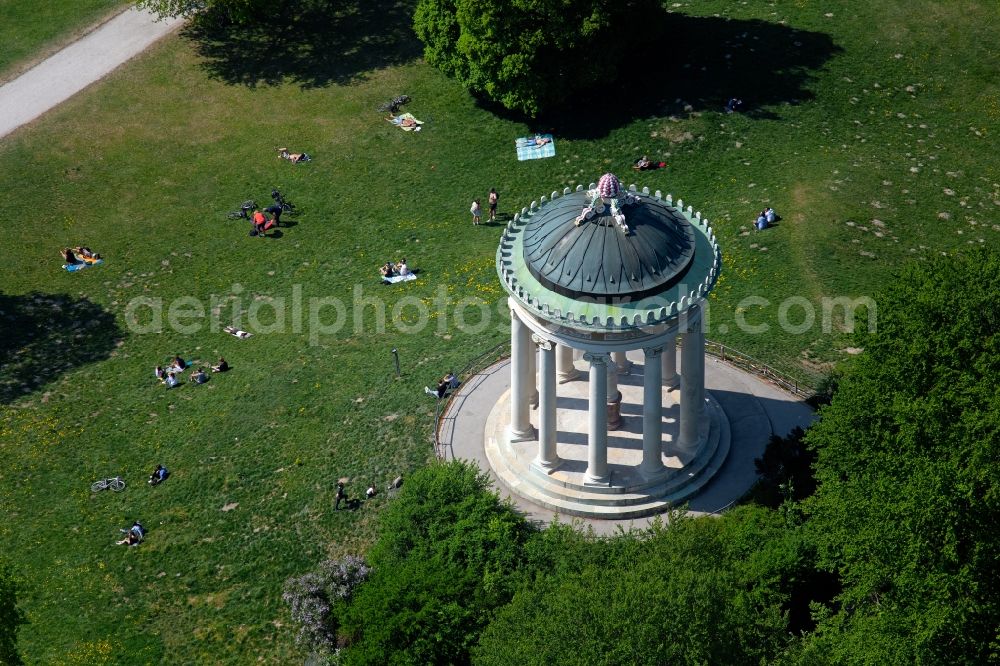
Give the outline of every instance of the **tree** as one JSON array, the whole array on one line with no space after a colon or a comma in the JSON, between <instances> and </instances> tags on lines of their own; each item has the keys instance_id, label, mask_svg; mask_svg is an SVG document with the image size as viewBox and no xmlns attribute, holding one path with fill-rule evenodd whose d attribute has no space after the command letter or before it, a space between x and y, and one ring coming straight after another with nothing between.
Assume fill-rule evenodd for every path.
<instances>
[{"instance_id":1,"label":"tree","mask_svg":"<svg viewBox=\"0 0 1000 666\"><path fill-rule=\"evenodd\" d=\"M408 479L398 496L380 515L378 537L369 555L373 573L340 611L340 625L347 647L341 654L344 664L402 664L467 663L469 650L496 609L508 601L512 592L509 582L522 561L522 547L533 528L506 502L502 502L491 486L488 476L469 462L452 462L421 469Z\"/></svg>"},{"instance_id":2,"label":"tree","mask_svg":"<svg viewBox=\"0 0 1000 666\"><path fill-rule=\"evenodd\" d=\"M802 657L803 663L984 663L998 660L1000 550L995 531L1000 515L1000 255L984 250L908 267L878 299L878 330L863 333L857 343L866 350L845 374L832 401L805 438L817 452L816 473L819 488L806 505L811 517L807 524L824 567L839 574L844 587L835 604L818 610L822 621Z\"/></svg>"},{"instance_id":3,"label":"tree","mask_svg":"<svg viewBox=\"0 0 1000 666\"><path fill-rule=\"evenodd\" d=\"M150 10L162 18L179 16L208 18L238 24L269 17L273 18L280 14L288 7L294 4L297 0L133 0L137 8Z\"/></svg>"},{"instance_id":4,"label":"tree","mask_svg":"<svg viewBox=\"0 0 1000 666\"><path fill-rule=\"evenodd\" d=\"M657 525L648 533L631 533L598 543L584 535L543 532L527 550L533 553L530 577L525 579L513 598L484 631L474 655L476 664L590 664L761 663L778 657L789 643L786 606L799 569L808 569L809 560L800 530L788 530L778 513L754 506L735 510L718 520L672 516L668 528Z\"/></svg>"},{"instance_id":5,"label":"tree","mask_svg":"<svg viewBox=\"0 0 1000 666\"><path fill-rule=\"evenodd\" d=\"M414 29L425 46L425 60L459 80L475 93L484 95L510 109L534 117L541 111L567 101L579 93L616 79L622 62L639 45L650 42L663 10L655 0L419 0L414 17Z\"/></svg>"},{"instance_id":6,"label":"tree","mask_svg":"<svg viewBox=\"0 0 1000 666\"><path fill-rule=\"evenodd\" d=\"M19 626L26 622L24 615L17 603L17 585L12 571L6 565L0 564L0 664L12 666L22 664L21 660L16 648L17 633Z\"/></svg>"}]
</instances>

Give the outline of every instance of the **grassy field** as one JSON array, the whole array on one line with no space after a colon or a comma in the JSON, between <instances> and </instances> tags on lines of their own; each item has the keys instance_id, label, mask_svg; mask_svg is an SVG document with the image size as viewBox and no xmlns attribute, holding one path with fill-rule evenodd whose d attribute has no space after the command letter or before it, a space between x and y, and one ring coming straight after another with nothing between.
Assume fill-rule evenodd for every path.
<instances>
[{"instance_id":1,"label":"grassy field","mask_svg":"<svg viewBox=\"0 0 1000 666\"><path fill-rule=\"evenodd\" d=\"M121 0L49 0L45 2L26 2L22 0L0 0L0 43L3 47L0 51L0 84L13 78L43 57L51 54L86 32L93 24L113 15L125 5Z\"/></svg>"},{"instance_id":2,"label":"grassy field","mask_svg":"<svg viewBox=\"0 0 1000 666\"><path fill-rule=\"evenodd\" d=\"M714 221L725 255L725 271L712 303L710 336L799 376L812 378L846 355L848 335L820 328L820 298L869 296L903 262L999 239L1000 204L997 10L990 2L783 2L734 5L721 1L671 4L677 39L628 86L579 102L572 110L531 124L483 109L459 86L415 59L419 48L407 30L407 7L371 5L312 19L287 35L189 33L168 39L33 126L0 141L0 185L12 214L2 274L0 365L0 550L27 579L21 647L29 663L281 663L301 658L280 595L282 582L326 556L365 549L382 496L354 511L332 512L333 480L347 475L353 493L429 462L431 402L422 387L506 337L493 261L500 227L470 225L469 203L496 186L507 214L554 189L594 181L605 171L681 197ZM226 220L226 212L250 196L265 202L276 185L301 209L277 238L249 238L247 223ZM200 363L225 355L235 369L202 385L166 390L152 378L153 366L176 354ZM426 123L421 133L404 133L383 120L375 106L401 92L414 98L407 109ZM556 158L518 163L512 139L538 129L555 132ZM59 269L58 249L81 242L107 256L105 265L74 274ZM418 281L385 288L376 281L378 264L404 256L422 272ZM794 295L793 323L812 306L817 324L800 334L781 330L778 305ZM117 530L138 518L151 529L141 548L116 547ZM90 494L90 481L118 473L130 483L122 494ZM750 233L751 218L768 204L784 218L764 234ZM631 179L630 162L644 152L669 167ZM249 341L227 336L206 320L215 312L219 326L235 322L258 331ZM276 145L311 152L314 162L296 166L274 157ZM175 313L203 307L206 319L181 318L187 332L164 325L172 302ZM157 462L174 472L165 485L150 489L142 481ZM128 318L151 330L154 299L162 299L163 331L140 333ZM489 321L478 327L479 308L454 306L473 297L489 304ZM746 113L724 115L720 107L733 94L746 100ZM740 331L739 319L770 326L765 335ZM403 376L395 379L391 349L398 349Z\"/></svg>"}]
</instances>

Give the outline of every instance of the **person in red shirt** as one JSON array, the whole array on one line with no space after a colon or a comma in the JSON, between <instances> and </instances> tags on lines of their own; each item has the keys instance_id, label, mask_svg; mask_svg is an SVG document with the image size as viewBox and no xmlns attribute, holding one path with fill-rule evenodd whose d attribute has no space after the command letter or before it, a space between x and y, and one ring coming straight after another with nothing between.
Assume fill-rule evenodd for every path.
<instances>
[{"instance_id":1,"label":"person in red shirt","mask_svg":"<svg viewBox=\"0 0 1000 666\"><path fill-rule=\"evenodd\" d=\"M257 235L261 237L265 235L265 231L266 217L259 209L255 209L252 215L252 219Z\"/></svg>"}]
</instances>

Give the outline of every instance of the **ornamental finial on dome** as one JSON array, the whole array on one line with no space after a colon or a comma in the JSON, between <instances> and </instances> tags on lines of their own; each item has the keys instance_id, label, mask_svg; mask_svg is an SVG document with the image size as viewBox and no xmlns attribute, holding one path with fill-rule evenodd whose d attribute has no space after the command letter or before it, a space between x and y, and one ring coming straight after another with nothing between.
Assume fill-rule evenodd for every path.
<instances>
[{"instance_id":1,"label":"ornamental finial on dome","mask_svg":"<svg viewBox=\"0 0 1000 666\"><path fill-rule=\"evenodd\" d=\"M591 200L574 222L578 226L582 225L585 221L593 219L594 215L604 213L606 204L610 206L611 216L617 225L627 236L630 232L623 211L623 206L637 204L638 196L634 193L624 191L618 178L613 173L606 173L600 179L596 188L586 192Z\"/></svg>"}]
</instances>

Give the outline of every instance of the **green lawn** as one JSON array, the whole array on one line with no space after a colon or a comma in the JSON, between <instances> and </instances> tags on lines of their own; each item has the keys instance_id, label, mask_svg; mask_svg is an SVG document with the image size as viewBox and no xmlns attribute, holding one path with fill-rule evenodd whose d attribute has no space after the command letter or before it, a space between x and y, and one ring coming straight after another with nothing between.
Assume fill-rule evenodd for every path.
<instances>
[{"instance_id":1,"label":"green lawn","mask_svg":"<svg viewBox=\"0 0 1000 666\"><path fill-rule=\"evenodd\" d=\"M282 582L325 556L364 550L382 497L356 511L332 512L332 479L348 475L354 493L431 461L430 422L433 406L422 386L505 338L493 261L500 227L471 226L468 203L496 186L505 213L561 187L596 181L605 170L682 198L714 221L727 268L712 303L710 336L808 379L845 356L848 335L820 330L820 298L869 296L902 262L997 240L1000 229L1000 176L996 167L1000 22L991 2L785 2L738 5L717 1L677 4L678 42L649 67L647 82L585 100L557 118L529 124L484 110L456 84L412 58L418 47L405 31L407 8L360 5L297 36L171 37L27 130L0 140L0 188L13 203L2 272L0 374L0 548L28 580L21 645L28 663L277 663L300 658L280 595ZM126 306L142 296L170 302L186 295L217 309L221 325L232 323L234 302L269 324L282 298L288 318L279 330L242 341L216 331L135 333L126 325ZM302 210L279 239L248 238L248 224L225 220L225 213L251 195L263 203L276 185ZM223 354L235 368L203 385L167 391L153 381L152 367L174 354L206 363ZM427 123L421 133L405 133L385 123L375 106L400 92L414 98L407 109ZM796 335L778 327L778 305L789 296L801 296L817 311L817 326ZM518 163L512 140L530 131L549 129L556 135L556 158ZM59 268L58 249L81 242L107 255L106 265L70 275ZM336 333L308 325L311 298L342 298L347 323ZM469 296L490 303L490 325L475 333L461 331L451 306ZM420 280L389 288L376 283L377 265L403 256L422 271ZM151 529L145 544L132 550L114 546L118 528L138 518ZM777 228L749 234L751 217L768 203L784 217ZM90 481L118 473L129 481L125 493L90 495ZM769 300L739 311L749 323L770 325L766 335L739 331L736 312L747 295ZM667 169L634 176L629 163L642 152L668 162ZM374 304L352 305L356 290L402 320L378 331ZM278 144L312 153L314 162L295 166L274 157ZM143 477L160 461L174 473L162 487L146 488ZM746 114L719 113L730 93L745 98ZM294 298L301 298L304 326L291 324ZM391 348L398 348L404 377L394 379ZM328 325L337 313L329 306L319 314ZM462 311L474 325L477 308ZM801 300L790 317L801 321Z\"/></svg>"},{"instance_id":2,"label":"green lawn","mask_svg":"<svg viewBox=\"0 0 1000 666\"><path fill-rule=\"evenodd\" d=\"M47 0L43 2L28 2L24 0L0 0L0 43L4 44L0 51L0 82L9 80L29 67L39 59L51 54L85 33L93 24L113 15L123 7L121 0Z\"/></svg>"}]
</instances>

